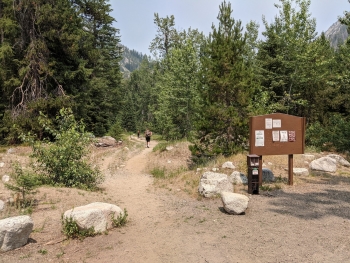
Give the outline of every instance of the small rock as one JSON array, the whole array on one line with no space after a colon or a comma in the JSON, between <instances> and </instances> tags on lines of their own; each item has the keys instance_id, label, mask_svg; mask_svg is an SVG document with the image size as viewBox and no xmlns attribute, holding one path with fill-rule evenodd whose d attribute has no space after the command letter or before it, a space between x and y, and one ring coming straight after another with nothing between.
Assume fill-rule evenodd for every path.
<instances>
[{"instance_id":1,"label":"small rock","mask_svg":"<svg viewBox=\"0 0 350 263\"><path fill-rule=\"evenodd\" d=\"M304 176L308 176L309 174L309 170L305 168L293 168L293 174L295 175Z\"/></svg>"},{"instance_id":2,"label":"small rock","mask_svg":"<svg viewBox=\"0 0 350 263\"><path fill-rule=\"evenodd\" d=\"M15 153L15 149L13 148L9 148L7 151L8 154L11 154Z\"/></svg>"},{"instance_id":3,"label":"small rock","mask_svg":"<svg viewBox=\"0 0 350 263\"><path fill-rule=\"evenodd\" d=\"M0 165L1 168L4 167L5 163L1 162Z\"/></svg>"},{"instance_id":4,"label":"small rock","mask_svg":"<svg viewBox=\"0 0 350 263\"><path fill-rule=\"evenodd\" d=\"M5 183L9 181L10 177L8 175L5 175L2 177L2 181Z\"/></svg>"},{"instance_id":5,"label":"small rock","mask_svg":"<svg viewBox=\"0 0 350 263\"><path fill-rule=\"evenodd\" d=\"M222 166L222 168L236 169L235 168L235 167L232 162L228 161L229 162L225 162Z\"/></svg>"}]
</instances>

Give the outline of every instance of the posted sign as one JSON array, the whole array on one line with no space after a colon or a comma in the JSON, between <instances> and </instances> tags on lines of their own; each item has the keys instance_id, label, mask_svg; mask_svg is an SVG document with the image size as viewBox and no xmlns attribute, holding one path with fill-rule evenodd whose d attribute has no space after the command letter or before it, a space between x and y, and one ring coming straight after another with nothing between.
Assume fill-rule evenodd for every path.
<instances>
[{"instance_id":1,"label":"posted sign","mask_svg":"<svg viewBox=\"0 0 350 263\"><path fill-rule=\"evenodd\" d=\"M250 154L263 155L303 154L305 146L305 117L298 117L290 115L278 113L256 116L250 118Z\"/></svg>"}]
</instances>

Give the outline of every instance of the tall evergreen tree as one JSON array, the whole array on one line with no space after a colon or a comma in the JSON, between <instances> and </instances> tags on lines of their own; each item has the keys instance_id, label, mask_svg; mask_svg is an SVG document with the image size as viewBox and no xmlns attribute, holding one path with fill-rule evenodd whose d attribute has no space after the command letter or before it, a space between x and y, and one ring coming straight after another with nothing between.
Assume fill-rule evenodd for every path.
<instances>
[{"instance_id":1,"label":"tall evergreen tree","mask_svg":"<svg viewBox=\"0 0 350 263\"><path fill-rule=\"evenodd\" d=\"M1 104L12 104L12 115L18 118L11 118L9 114L5 114L4 125L1 130L5 134L10 132L7 127L13 127L11 123L17 123L22 130L36 130L33 125L40 110L49 116L54 117L62 106L74 106L78 118L84 118L88 128L97 135L101 135L105 133L118 108L120 82L121 76L119 70L120 55L118 30L112 27L113 18L108 14L111 10L109 5L104 0L94 1L90 0L80 1L58 0L14 1L2 0L0 4L0 34L1 38L0 57L4 66L0 71L0 86L3 92Z\"/></svg>"},{"instance_id":2,"label":"tall evergreen tree","mask_svg":"<svg viewBox=\"0 0 350 263\"><path fill-rule=\"evenodd\" d=\"M91 70L88 83L75 92L77 103L78 116L84 119L89 130L100 136L105 134L121 109L120 104L122 99L121 88L121 73L119 69L119 62L121 59L120 37L118 36L119 30L113 27L112 24L115 20L109 14L111 11L110 5L106 3L107 1L103 0L95 1L88 0L84 1L76 1L79 5L79 13L83 20L84 27L83 28L90 40L86 43L85 50L87 57L86 69Z\"/></svg>"},{"instance_id":3,"label":"tall evergreen tree","mask_svg":"<svg viewBox=\"0 0 350 263\"><path fill-rule=\"evenodd\" d=\"M249 105L252 98L253 91L256 86L252 68L247 58L250 54L247 44L247 33L243 33L243 29L241 25L241 21L236 21L232 16L231 4L224 1L221 5L218 17L219 23L218 28L212 25L212 32L207 40L200 57L202 65L200 90L203 101L203 107L201 111L201 119L198 124L198 139L191 151L195 154L214 155L221 154L228 155L236 152L244 146L246 142L248 134L248 127Z\"/></svg>"},{"instance_id":4,"label":"tall evergreen tree","mask_svg":"<svg viewBox=\"0 0 350 263\"><path fill-rule=\"evenodd\" d=\"M199 68L199 53L191 39L187 39L187 42L180 48L175 48L170 51L165 62L167 65L163 73L159 78L157 85L159 91L158 96L158 103L159 107L155 113L158 129L166 139L174 139L189 138L194 128L194 120L198 114L199 100L198 88L199 78L198 74Z\"/></svg>"}]
</instances>

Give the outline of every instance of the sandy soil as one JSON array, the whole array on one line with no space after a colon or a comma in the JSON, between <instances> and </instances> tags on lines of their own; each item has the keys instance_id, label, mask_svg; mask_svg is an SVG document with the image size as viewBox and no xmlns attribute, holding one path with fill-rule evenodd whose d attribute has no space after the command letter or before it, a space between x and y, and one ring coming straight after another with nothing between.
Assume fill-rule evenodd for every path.
<instances>
[{"instance_id":1,"label":"sandy soil","mask_svg":"<svg viewBox=\"0 0 350 263\"><path fill-rule=\"evenodd\" d=\"M101 149L95 153L106 179L103 185L103 191L94 193L73 189L51 188L41 188L38 194L39 204L33 212L34 230L27 245L15 250L0 254L0 262L112 262L187 263L279 262L350 262L350 190L348 177L340 175L316 178L307 177L300 179L303 183L269 192L261 191L259 195L251 195L248 208L244 215L230 215L224 212L220 198L208 199L191 197L183 193L154 187L152 177L144 171L152 160L149 159L154 143L148 148L143 148L145 143L140 141L142 148L129 149L115 148ZM79 240L65 240L61 232L60 218L63 212L73 207L87 204L96 201L112 203L127 209L129 216L127 225L121 228L111 230L106 234ZM8 165L9 154L2 154L0 160ZM0 198L6 198L6 191L1 185ZM20 159L24 155L18 154L16 158Z\"/></svg>"}]
</instances>

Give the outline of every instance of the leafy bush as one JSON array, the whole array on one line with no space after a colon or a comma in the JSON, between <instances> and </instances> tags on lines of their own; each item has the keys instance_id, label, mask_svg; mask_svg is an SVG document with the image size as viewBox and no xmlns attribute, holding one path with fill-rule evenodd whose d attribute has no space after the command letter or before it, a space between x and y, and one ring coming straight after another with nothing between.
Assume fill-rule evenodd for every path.
<instances>
[{"instance_id":1,"label":"leafy bush","mask_svg":"<svg viewBox=\"0 0 350 263\"><path fill-rule=\"evenodd\" d=\"M52 128L51 121L42 114L39 120L44 129L54 137L53 142L47 141L44 143L40 141L35 141L32 137L27 137L31 144L33 149L33 156L37 161L37 169L47 184L54 185L59 185L69 187L94 190L103 178L100 172L97 168L93 168L88 164L84 158L88 153L88 147L91 142L92 135L85 131L85 127L82 122L77 122L74 117L71 110L64 108L60 110L60 115L56 117L59 124L58 130Z\"/></svg>"}]
</instances>

